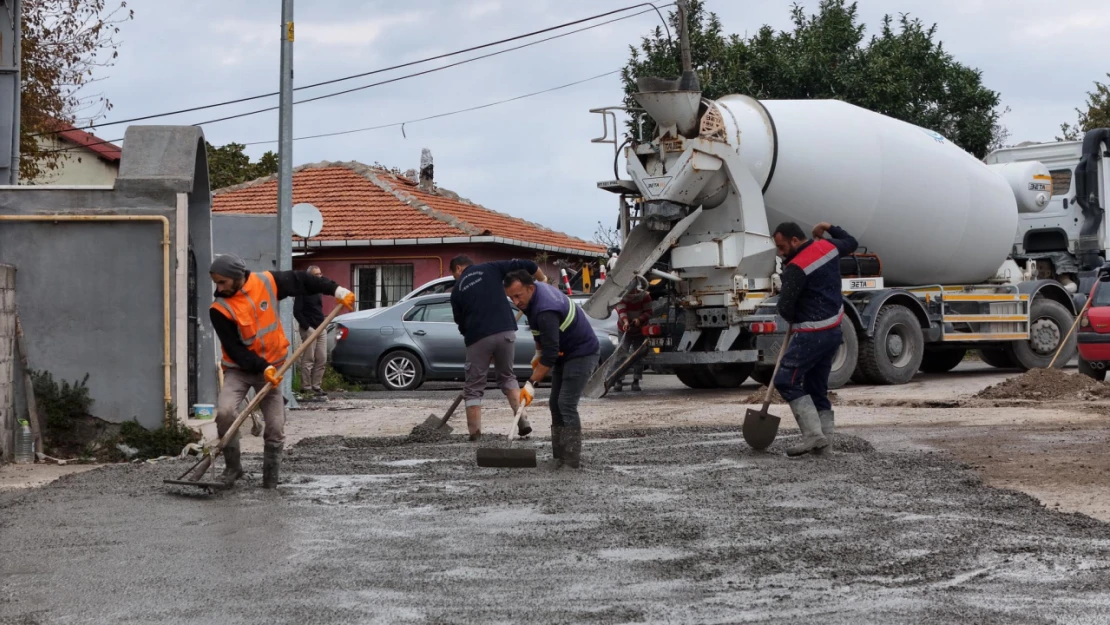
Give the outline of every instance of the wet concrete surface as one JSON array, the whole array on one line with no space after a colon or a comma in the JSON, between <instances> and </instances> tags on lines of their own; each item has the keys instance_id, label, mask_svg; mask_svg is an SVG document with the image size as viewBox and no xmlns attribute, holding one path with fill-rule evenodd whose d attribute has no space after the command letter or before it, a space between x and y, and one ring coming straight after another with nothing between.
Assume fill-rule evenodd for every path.
<instances>
[{"instance_id":1,"label":"wet concrete surface","mask_svg":"<svg viewBox=\"0 0 1110 625\"><path fill-rule=\"evenodd\" d=\"M941 453L876 451L863 439L840 435L830 456L787 459L781 452L794 432L785 429L769 453L750 452L734 427L625 430L587 434L582 471L477 469L475 447L460 435L435 444L414 444L399 438L322 437L304 440L287 451L282 486L275 492L258 489L260 457L244 458L252 477L230 492L207 495L161 484L184 469L184 462L110 467L65 477L44 488L0 494L0 623L886 623L1101 623L1110 611L1110 526L1081 515L1050 512L1028 495L985 487L974 472ZM523 441L540 447L541 462L550 451L543 441ZM481 444L504 444L503 438L487 437Z\"/></svg>"}]
</instances>

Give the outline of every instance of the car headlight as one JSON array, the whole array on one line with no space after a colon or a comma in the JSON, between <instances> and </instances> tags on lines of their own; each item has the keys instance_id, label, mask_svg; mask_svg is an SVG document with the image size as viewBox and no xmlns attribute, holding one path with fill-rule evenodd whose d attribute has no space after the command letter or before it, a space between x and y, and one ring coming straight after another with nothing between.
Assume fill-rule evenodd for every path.
<instances>
[{"instance_id":1,"label":"car headlight","mask_svg":"<svg viewBox=\"0 0 1110 625\"><path fill-rule=\"evenodd\" d=\"M620 341L618 337L616 335L610 334L609 333L608 338L610 342L614 347L618 346Z\"/></svg>"}]
</instances>

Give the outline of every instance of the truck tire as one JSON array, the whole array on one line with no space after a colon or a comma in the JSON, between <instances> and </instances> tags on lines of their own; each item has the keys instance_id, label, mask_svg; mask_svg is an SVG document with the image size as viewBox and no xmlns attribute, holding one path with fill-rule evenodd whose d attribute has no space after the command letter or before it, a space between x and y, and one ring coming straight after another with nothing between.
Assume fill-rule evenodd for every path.
<instances>
[{"instance_id":1,"label":"truck tire","mask_svg":"<svg viewBox=\"0 0 1110 625\"><path fill-rule=\"evenodd\" d=\"M688 387L694 389L710 389L716 387L716 383L705 366L688 365L674 367L675 374L682 383Z\"/></svg>"},{"instance_id":2,"label":"truck tire","mask_svg":"<svg viewBox=\"0 0 1110 625\"><path fill-rule=\"evenodd\" d=\"M962 362L967 353L967 349L935 350L927 350L924 353L920 370L926 373L946 373L952 370Z\"/></svg>"},{"instance_id":3,"label":"truck tire","mask_svg":"<svg viewBox=\"0 0 1110 625\"><path fill-rule=\"evenodd\" d=\"M845 317L841 324L843 339L841 347L834 359L833 366L828 379L828 389L838 389L844 387L850 380L856 371L859 357L859 342L856 329L851 320Z\"/></svg>"},{"instance_id":4,"label":"truck tire","mask_svg":"<svg viewBox=\"0 0 1110 625\"><path fill-rule=\"evenodd\" d=\"M1003 369L1011 369L1017 367L1012 355L1006 350L1002 348L992 348L988 349L982 349L978 350L979 356L982 361L991 367Z\"/></svg>"},{"instance_id":5,"label":"truck tire","mask_svg":"<svg viewBox=\"0 0 1110 625\"><path fill-rule=\"evenodd\" d=\"M1026 341L1014 341L1003 348L1012 356L1015 363L1020 369L1027 370L1038 368L1047 368L1052 361L1063 337L1068 334L1076 318L1066 307L1055 301L1043 298L1036 298L1030 307L1030 339ZM1055 368L1063 368L1076 354L1076 337L1072 332L1060 356L1056 361Z\"/></svg>"},{"instance_id":6,"label":"truck tire","mask_svg":"<svg viewBox=\"0 0 1110 625\"><path fill-rule=\"evenodd\" d=\"M773 379L774 368L766 366L756 366L750 375L751 379L763 386L767 386L771 384Z\"/></svg>"},{"instance_id":7,"label":"truck tire","mask_svg":"<svg viewBox=\"0 0 1110 625\"><path fill-rule=\"evenodd\" d=\"M919 369L924 355L924 339L918 319L909 309L901 305L891 305L882 308L876 318L874 335L860 341L859 365L869 383L888 385L903 384L909 382Z\"/></svg>"},{"instance_id":8,"label":"truck tire","mask_svg":"<svg viewBox=\"0 0 1110 625\"><path fill-rule=\"evenodd\" d=\"M707 375L712 378L715 387L722 388L737 388L747 380L754 368L752 364L717 364L707 366Z\"/></svg>"}]
</instances>

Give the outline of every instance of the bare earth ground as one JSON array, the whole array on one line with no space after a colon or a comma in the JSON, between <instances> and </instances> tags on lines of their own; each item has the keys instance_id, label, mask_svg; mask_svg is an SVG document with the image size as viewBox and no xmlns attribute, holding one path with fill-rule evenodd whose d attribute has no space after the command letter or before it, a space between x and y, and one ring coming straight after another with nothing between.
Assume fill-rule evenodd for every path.
<instances>
[{"instance_id":1,"label":"bare earth ground","mask_svg":"<svg viewBox=\"0 0 1110 625\"><path fill-rule=\"evenodd\" d=\"M477 469L460 413L453 438L420 445L401 438L430 413L442 414L458 389L450 385L410 394L373 393L290 413L283 484L275 493L257 488L260 457L245 457L250 477L230 492L209 495L162 485L186 466L182 461L114 466L61 478L44 487L0 492L0 623L739 623L1105 623L1110 612L1110 525L1107 504L1106 401L1066 404L973 398L978 391L1014 375L976 366L899 387L851 387L838 391L836 451L823 458L786 459L781 448L796 433L786 405L771 406L784 419L779 441L765 454L746 449L737 429L751 386L729 391L691 391L669 377L648 376L644 393L623 393L584 403L586 466L581 472ZM486 444L501 445L511 416L500 404L486 411ZM533 408L534 445L542 461L549 453L547 411ZM260 451L261 439L246 436L245 452Z\"/></svg>"}]
</instances>

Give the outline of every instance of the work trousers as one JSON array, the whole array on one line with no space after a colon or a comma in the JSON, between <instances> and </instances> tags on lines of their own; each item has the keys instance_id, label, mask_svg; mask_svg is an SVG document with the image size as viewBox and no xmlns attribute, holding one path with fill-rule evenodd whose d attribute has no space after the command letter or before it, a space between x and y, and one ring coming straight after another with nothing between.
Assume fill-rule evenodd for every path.
<instances>
[{"instance_id":1,"label":"work trousers","mask_svg":"<svg viewBox=\"0 0 1110 625\"><path fill-rule=\"evenodd\" d=\"M598 365L599 351L595 351L593 354L556 363L551 374L552 383L549 403L553 426L574 429L581 429L581 423L578 408L578 404L588 381Z\"/></svg>"},{"instance_id":2,"label":"work trousers","mask_svg":"<svg viewBox=\"0 0 1110 625\"><path fill-rule=\"evenodd\" d=\"M466 407L481 406L491 361L494 366L498 387L507 395L513 391L519 390L519 385L513 369L514 365L516 331L504 331L483 338L466 347L464 399Z\"/></svg>"},{"instance_id":3,"label":"work trousers","mask_svg":"<svg viewBox=\"0 0 1110 625\"><path fill-rule=\"evenodd\" d=\"M644 369L643 359L641 359L622 375L616 384L623 385L625 378L631 373L633 381L642 380ZM626 335L628 342L628 353L635 352L646 339L638 331L633 335L630 330Z\"/></svg>"},{"instance_id":4,"label":"work trousers","mask_svg":"<svg viewBox=\"0 0 1110 625\"><path fill-rule=\"evenodd\" d=\"M841 329L837 327L828 330L795 333L782 359L781 367L774 379L775 387L786 402L790 402L808 394L818 410L831 410L831 404L828 398L828 381L834 359L842 343L843 337Z\"/></svg>"},{"instance_id":5,"label":"work trousers","mask_svg":"<svg viewBox=\"0 0 1110 625\"><path fill-rule=\"evenodd\" d=\"M237 417L240 405L252 388L258 393L267 383L262 373L252 374L244 372L237 368L229 368L224 370L224 383L217 402L217 422L218 434L222 438ZM280 444L284 442L284 402L280 389L274 389L263 398L260 404L265 426L263 438L266 443ZM238 432L230 445L238 447Z\"/></svg>"},{"instance_id":6,"label":"work trousers","mask_svg":"<svg viewBox=\"0 0 1110 625\"><path fill-rule=\"evenodd\" d=\"M322 332L316 340L313 346L309 347L302 355L300 363L301 369L301 383L302 389L319 389L322 383L327 364L327 332ZM307 340L312 331L311 327L307 330L299 330L302 342Z\"/></svg>"}]
</instances>

